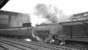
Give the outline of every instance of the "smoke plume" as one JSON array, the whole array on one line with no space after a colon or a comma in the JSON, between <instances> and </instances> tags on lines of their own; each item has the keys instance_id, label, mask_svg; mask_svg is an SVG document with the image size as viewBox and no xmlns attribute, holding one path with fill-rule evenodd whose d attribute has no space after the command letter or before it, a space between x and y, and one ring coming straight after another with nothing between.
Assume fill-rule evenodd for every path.
<instances>
[{"instance_id":1,"label":"smoke plume","mask_svg":"<svg viewBox=\"0 0 88 50\"><path fill-rule=\"evenodd\" d=\"M34 15L36 19L37 20L34 20L39 22L34 22L33 20L34 25L39 24L46 23L44 24L49 23L58 23L62 21L64 21L65 18L63 17L67 17L63 14L63 12L64 11L60 10L54 6L50 5L43 4L39 3L41 4L37 4L35 7ZM33 17L32 19L34 19Z\"/></svg>"}]
</instances>

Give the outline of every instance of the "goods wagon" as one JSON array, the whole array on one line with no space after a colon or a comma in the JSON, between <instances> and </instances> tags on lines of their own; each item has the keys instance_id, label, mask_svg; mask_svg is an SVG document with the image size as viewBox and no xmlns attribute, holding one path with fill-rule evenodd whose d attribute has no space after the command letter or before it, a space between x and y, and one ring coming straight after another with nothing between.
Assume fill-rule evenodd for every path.
<instances>
[{"instance_id":1,"label":"goods wagon","mask_svg":"<svg viewBox=\"0 0 88 50\"><path fill-rule=\"evenodd\" d=\"M68 38L67 40L77 41L88 42L88 20L82 20L78 21L74 21L66 22L59 23L62 25L63 29L63 33L69 36L69 40Z\"/></svg>"}]
</instances>

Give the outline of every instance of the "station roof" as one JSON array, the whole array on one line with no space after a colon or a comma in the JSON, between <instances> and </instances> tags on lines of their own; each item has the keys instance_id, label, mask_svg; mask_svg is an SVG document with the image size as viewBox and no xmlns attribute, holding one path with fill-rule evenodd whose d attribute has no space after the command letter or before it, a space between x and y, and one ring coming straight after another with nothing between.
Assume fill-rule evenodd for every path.
<instances>
[{"instance_id":1,"label":"station roof","mask_svg":"<svg viewBox=\"0 0 88 50\"><path fill-rule=\"evenodd\" d=\"M0 10L6 3L10 0L0 0Z\"/></svg>"}]
</instances>

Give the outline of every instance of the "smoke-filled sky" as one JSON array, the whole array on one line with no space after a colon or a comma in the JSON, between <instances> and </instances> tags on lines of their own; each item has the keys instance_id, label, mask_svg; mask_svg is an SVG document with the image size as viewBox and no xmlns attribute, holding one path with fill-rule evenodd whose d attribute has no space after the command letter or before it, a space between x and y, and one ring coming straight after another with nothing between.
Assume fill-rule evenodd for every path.
<instances>
[{"instance_id":1,"label":"smoke-filled sky","mask_svg":"<svg viewBox=\"0 0 88 50\"><path fill-rule=\"evenodd\" d=\"M88 11L88 5L87 7L88 3L88 0L11 0L1 9L3 10L7 10L19 12L30 13L33 9L34 6L39 3L51 4L57 7L61 10L63 10L64 13L68 15L76 13Z\"/></svg>"},{"instance_id":2,"label":"smoke-filled sky","mask_svg":"<svg viewBox=\"0 0 88 50\"><path fill-rule=\"evenodd\" d=\"M56 7L60 10L62 10L64 14L68 15L72 15L72 14L84 12L88 11L88 5L87 7L88 3L88 0L11 0L1 9L4 10L12 11L26 13L30 14L34 11L34 7L39 3L43 3L47 5L52 5ZM35 21L36 21L36 20L35 19Z\"/></svg>"}]
</instances>

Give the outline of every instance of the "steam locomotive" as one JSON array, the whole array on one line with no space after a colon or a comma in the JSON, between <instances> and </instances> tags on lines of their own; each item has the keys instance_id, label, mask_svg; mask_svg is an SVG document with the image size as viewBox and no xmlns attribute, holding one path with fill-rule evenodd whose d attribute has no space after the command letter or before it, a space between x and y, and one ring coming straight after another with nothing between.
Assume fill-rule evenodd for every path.
<instances>
[{"instance_id":1,"label":"steam locomotive","mask_svg":"<svg viewBox=\"0 0 88 50\"><path fill-rule=\"evenodd\" d=\"M51 38L51 39L53 38L57 40L60 40L60 41L78 41L78 42L87 42L88 43L88 12L84 12L85 13L75 14L70 19L69 21L66 22L55 23L55 24L42 24L38 26L35 28L35 32L39 33L39 34L42 34L42 33L44 30L48 30L48 35L49 35L48 38L46 38L47 40L48 38L50 39ZM40 35L40 36L43 36L43 35ZM49 37L51 37L49 38ZM41 33L40 33L41 32ZM44 34L44 33L43 33Z\"/></svg>"},{"instance_id":2,"label":"steam locomotive","mask_svg":"<svg viewBox=\"0 0 88 50\"><path fill-rule=\"evenodd\" d=\"M43 40L48 42L50 40L54 39L55 41L62 42L60 41L66 42L70 41L81 42L88 43L88 20L82 20L78 21L74 21L64 22L52 24L47 24L36 26L36 28L34 28L35 32L35 35L38 36L43 39ZM48 39L48 40L47 41L47 39Z\"/></svg>"}]
</instances>

